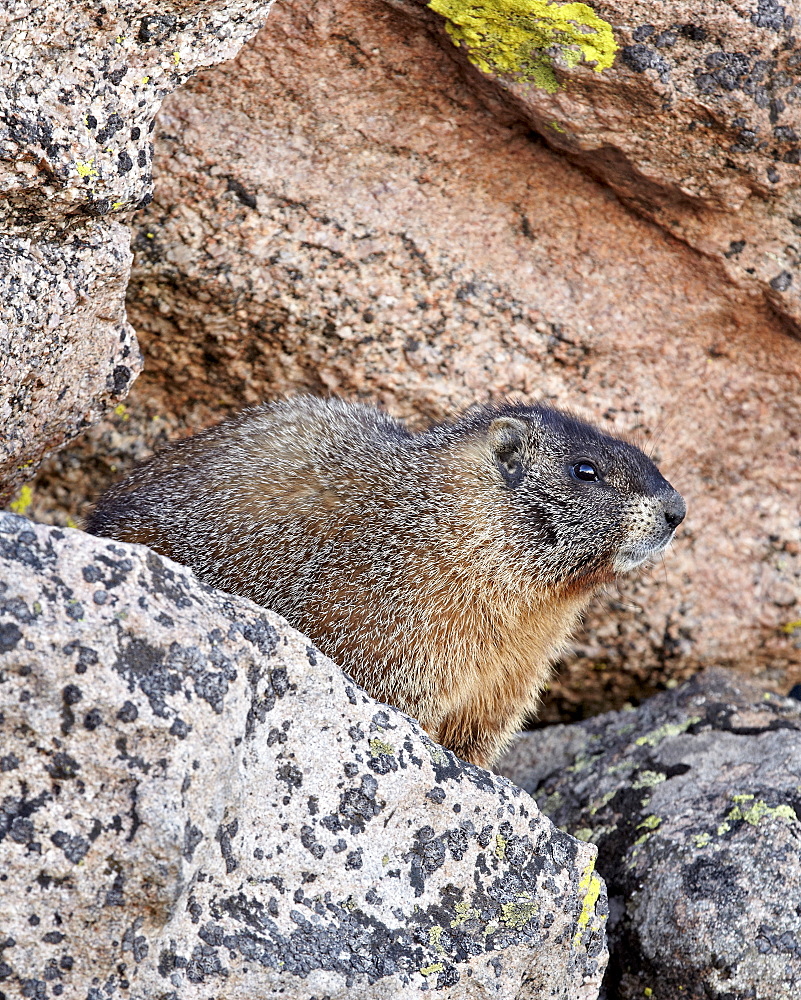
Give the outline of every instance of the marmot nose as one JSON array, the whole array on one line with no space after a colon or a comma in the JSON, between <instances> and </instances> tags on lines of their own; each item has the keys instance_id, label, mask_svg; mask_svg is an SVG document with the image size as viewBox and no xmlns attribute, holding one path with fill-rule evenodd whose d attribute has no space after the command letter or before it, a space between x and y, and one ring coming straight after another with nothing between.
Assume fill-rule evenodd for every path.
<instances>
[{"instance_id":1,"label":"marmot nose","mask_svg":"<svg viewBox=\"0 0 801 1000\"><path fill-rule=\"evenodd\" d=\"M686 514L686 505L684 500L680 494L675 491L672 495L663 501L663 513L668 526L671 530L675 530L683 520Z\"/></svg>"}]
</instances>

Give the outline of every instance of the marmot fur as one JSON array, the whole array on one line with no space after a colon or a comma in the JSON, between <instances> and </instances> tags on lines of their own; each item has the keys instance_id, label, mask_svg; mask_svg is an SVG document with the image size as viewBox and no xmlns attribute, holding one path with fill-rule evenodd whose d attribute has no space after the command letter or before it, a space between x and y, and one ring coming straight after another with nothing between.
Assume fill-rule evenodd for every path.
<instances>
[{"instance_id":1,"label":"marmot fur","mask_svg":"<svg viewBox=\"0 0 801 1000\"><path fill-rule=\"evenodd\" d=\"M87 525L90 532L147 546L193 569L201 580L277 611L348 671L371 695L416 717L434 738L467 761L487 767L535 707L553 662L596 589L664 550L685 513L684 501L640 450L573 417L541 405L474 405L457 419L415 434L374 406L305 397L260 406L160 452L101 498Z\"/></svg>"}]
</instances>

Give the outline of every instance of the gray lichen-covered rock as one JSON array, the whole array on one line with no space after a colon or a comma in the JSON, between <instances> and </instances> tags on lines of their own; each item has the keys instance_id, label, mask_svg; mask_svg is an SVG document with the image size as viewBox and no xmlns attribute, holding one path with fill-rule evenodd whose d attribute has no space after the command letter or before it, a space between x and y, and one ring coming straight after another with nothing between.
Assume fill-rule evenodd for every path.
<instances>
[{"instance_id":1,"label":"gray lichen-covered rock","mask_svg":"<svg viewBox=\"0 0 801 1000\"><path fill-rule=\"evenodd\" d=\"M40 240L22 236L0 236L0 427L0 505L16 486L30 478L32 469L56 446L68 442L127 394L128 389L142 365L133 330L126 318L124 296L131 264L129 231L118 223L107 224L94 220L70 229L67 234Z\"/></svg>"},{"instance_id":2,"label":"gray lichen-covered rock","mask_svg":"<svg viewBox=\"0 0 801 1000\"><path fill-rule=\"evenodd\" d=\"M10 0L0 9L0 325L0 420L6 432L0 439L0 505L31 476L40 459L68 441L126 394L141 365L133 331L125 319L124 298L131 265L128 230L104 217L146 205L152 196L152 133L155 116L165 96L198 68L232 57L265 19L272 0L219 0L203 3L179 0L160 12L138 0L112 0L101 5L85 0Z\"/></svg>"},{"instance_id":3,"label":"gray lichen-covered rock","mask_svg":"<svg viewBox=\"0 0 801 1000\"><path fill-rule=\"evenodd\" d=\"M231 58L264 21L272 0L216 0L200 3L189 0L175 0L163 12L140 0L109 0L101 6L89 0L9 0L0 14L3 59L0 67L0 217L4 231L10 226L29 227L51 221L60 226L64 216L80 212L96 215L127 210L147 202L151 193L152 122L164 97L200 67Z\"/></svg>"},{"instance_id":4,"label":"gray lichen-covered rock","mask_svg":"<svg viewBox=\"0 0 801 1000\"><path fill-rule=\"evenodd\" d=\"M556 830L526 794L503 778L462 763L431 741L410 718L368 697L284 621L251 603L201 586L189 572L142 547L123 545L2 515L0 521L0 992L5 997L177 998L396 997L431 990L444 997L540 997L593 1000L605 965L605 890L593 867L596 849Z\"/></svg>"},{"instance_id":5,"label":"gray lichen-covered rock","mask_svg":"<svg viewBox=\"0 0 801 1000\"><path fill-rule=\"evenodd\" d=\"M713 1000L792 1000L801 992L801 703L769 693L722 670L710 670L677 690L654 697L636 711L611 713L575 726L559 726L523 736L501 763L500 770L527 789L560 827L599 846L599 867L610 892L610 968L605 987L611 1000L698 998Z\"/></svg>"}]
</instances>

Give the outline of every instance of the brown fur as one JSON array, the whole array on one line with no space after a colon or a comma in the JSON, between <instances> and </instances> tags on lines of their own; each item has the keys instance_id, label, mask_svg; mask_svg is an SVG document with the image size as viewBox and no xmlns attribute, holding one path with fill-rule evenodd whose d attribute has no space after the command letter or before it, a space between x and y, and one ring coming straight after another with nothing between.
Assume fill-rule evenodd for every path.
<instances>
[{"instance_id":1,"label":"brown fur","mask_svg":"<svg viewBox=\"0 0 801 1000\"><path fill-rule=\"evenodd\" d=\"M354 676L371 694L416 716L433 737L465 759L487 767L535 705L554 661L596 589L663 548L683 514L683 502L641 452L555 410L517 405L472 408L461 419L414 436L379 410L338 401L301 398L253 410L158 455L101 499L88 525L92 532L143 544L190 566L206 581L276 609ZM581 483L573 472L583 460L604 468L602 483Z\"/></svg>"}]
</instances>

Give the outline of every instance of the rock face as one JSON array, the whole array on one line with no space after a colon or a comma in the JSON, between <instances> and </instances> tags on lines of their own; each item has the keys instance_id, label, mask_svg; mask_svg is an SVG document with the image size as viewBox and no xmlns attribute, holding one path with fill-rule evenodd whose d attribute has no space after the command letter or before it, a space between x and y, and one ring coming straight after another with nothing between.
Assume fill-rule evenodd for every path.
<instances>
[{"instance_id":1,"label":"rock face","mask_svg":"<svg viewBox=\"0 0 801 1000\"><path fill-rule=\"evenodd\" d=\"M761 300L732 285L718 266L625 209L613 195L542 144L486 83L481 93L454 68L460 53L446 34L438 42L404 13L362 0L306 4L285 0L235 61L200 74L166 101L156 131L156 200L134 219L134 266L128 306L148 361L125 411L114 416L39 480L30 510L36 517L81 516L92 496L148 450L247 404L299 390L371 399L414 423L494 395L517 394L580 410L612 432L629 433L651 451L688 500L689 515L663 567L627 585L596 609L543 709L545 718L577 717L642 697L708 663L731 663L769 674L787 690L801 675L801 537L796 501L801 490L801 348ZM622 86L656 87L651 69L639 74L619 60L599 73L578 64L572 71L608 101L621 100L621 118L598 114L595 129L646 128L618 92ZM571 101L573 83L553 94L536 91L537 100ZM749 45L773 33L747 21ZM680 32L671 51L702 43ZM707 146L690 146L697 167ZM667 129L669 112L656 116Z\"/></svg>"},{"instance_id":2,"label":"rock face","mask_svg":"<svg viewBox=\"0 0 801 1000\"><path fill-rule=\"evenodd\" d=\"M129 231L110 217L147 204L152 195L153 120L165 96L200 67L231 57L265 19L271 0L237 0L197 4L178 1L162 14L135 0L107 3L10 0L0 12L0 231L0 354L1 358L0 419L8 432L0 439L0 502L29 477L43 456L72 438L125 395L141 364L135 339L125 315L124 296L130 270Z\"/></svg>"},{"instance_id":3,"label":"rock face","mask_svg":"<svg viewBox=\"0 0 801 1000\"><path fill-rule=\"evenodd\" d=\"M801 52L797 38L799 8L770 2L689 5L679 0L654 5L622 0L565 6L520 0L475 3L455 0L389 0L437 32L446 45L455 46L476 87L491 87L502 99L521 111L548 143L609 184L629 205L716 261L735 284L761 291L797 334L801 336L801 282L799 246L801 231Z\"/></svg>"},{"instance_id":4,"label":"rock face","mask_svg":"<svg viewBox=\"0 0 801 1000\"><path fill-rule=\"evenodd\" d=\"M170 998L393 997L431 990L444 997L596 998L605 963L605 890L593 867L596 849L556 830L527 795L504 779L462 763L430 740L410 718L369 698L285 622L255 605L200 585L189 572L140 546L122 545L0 514L0 929L0 991L4 997Z\"/></svg>"},{"instance_id":5,"label":"rock face","mask_svg":"<svg viewBox=\"0 0 801 1000\"><path fill-rule=\"evenodd\" d=\"M523 736L498 768L531 793L554 822L576 836L599 845L599 867L610 892L610 967L605 986L610 1000L697 998L716 1000L790 1000L800 995L801 971L801 704L713 669L677 690L655 697L633 712L610 713L576 726L558 726Z\"/></svg>"}]
</instances>

